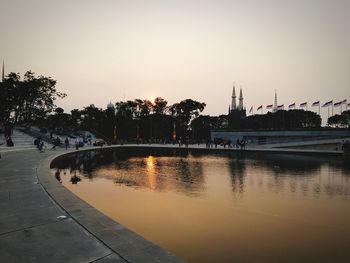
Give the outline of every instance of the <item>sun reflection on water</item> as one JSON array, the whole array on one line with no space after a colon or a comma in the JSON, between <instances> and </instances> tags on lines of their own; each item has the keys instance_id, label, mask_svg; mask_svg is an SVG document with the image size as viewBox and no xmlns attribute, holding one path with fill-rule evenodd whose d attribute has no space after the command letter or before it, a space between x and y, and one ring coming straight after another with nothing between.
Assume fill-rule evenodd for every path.
<instances>
[{"instance_id":1,"label":"sun reflection on water","mask_svg":"<svg viewBox=\"0 0 350 263\"><path fill-rule=\"evenodd\" d=\"M157 173L156 168L157 159L156 158L152 156L148 156L146 159L145 157L147 175L148 180L149 188L153 190L156 188Z\"/></svg>"}]
</instances>

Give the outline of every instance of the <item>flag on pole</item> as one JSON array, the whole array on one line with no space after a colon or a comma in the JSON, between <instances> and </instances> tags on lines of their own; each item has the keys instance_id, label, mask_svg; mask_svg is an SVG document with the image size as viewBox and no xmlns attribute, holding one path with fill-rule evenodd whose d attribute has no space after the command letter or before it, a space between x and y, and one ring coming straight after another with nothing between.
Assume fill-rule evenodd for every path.
<instances>
[{"instance_id":1,"label":"flag on pole","mask_svg":"<svg viewBox=\"0 0 350 263\"><path fill-rule=\"evenodd\" d=\"M271 104L269 105L268 106L267 104L266 109L272 109L273 107L273 105Z\"/></svg>"},{"instance_id":2,"label":"flag on pole","mask_svg":"<svg viewBox=\"0 0 350 263\"><path fill-rule=\"evenodd\" d=\"M263 105L260 105L257 109L257 111L261 110L263 107Z\"/></svg>"},{"instance_id":3,"label":"flag on pole","mask_svg":"<svg viewBox=\"0 0 350 263\"><path fill-rule=\"evenodd\" d=\"M343 101L339 101L341 102L334 103L334 107L338 107L342 105L343 103Z\"/></svg>"},{"instance_id":4,"label":"flag on pole","mask_svg":"<svg viewBox=\"0 0 350 263\"><path fill-rule=\"evenodd\" d=\"M283 110L284 108L284 104L280 104L282 105L278 105L277 108L279 110Z\"/></svg>"},{"instance_id":5,"label":"flag on pole","mask_svg":"<svg viewBox=\"0 0 350 263\"><path fill-rule=\"evenodd\" d=\"M321 107L327 107L331 105L333 105L333 100L327 102Z\"/></svg>"},{"instance_id":6,"label":"flag on pole","mask_svg":"<svg viewBox=\"0 0 350 263\"><path fill-rule=\"evenodd\" d=\"M307 106L307 102L302 103L300 104L300 108L302 108Z\"/></svg>"},{"instance_id":7,"label":"flag on pole","mask_svg":"<svg viewBox=\"0 0 350 263\"><path fill-rule=\"evenodd\" d=\"M249 113L252 113L253 111L253 107L252 105L249 111Z\"/></svg>"},{"instance_id":8,"label":"flag on pole","mask_svg":"<svg viewBox=\"0 0 350 263\"><path fill-rule=\"evenodd\" d=\"M295 108L296 104L297 103L293 103L288 106L289 109L294 108Z\"/></svg>"},{"instance_id":9,"label":"flag on pole","mask_svg":"<svg viewBox=\"0 0 350 263\"><path fill-rule=\"evenodd\" d=\"M317 102L312 103L312 107L317 106L321 105L320 104L320 101L315 101Z\"/></svg>"},{"instance_id":10,"label":"flag on pole","mask_svg":"<svg viewBox=\"0 0 350 263\"><path fill-rule=\"evenodd\" d=\"M346 98L345 100L337 102L338 103L334 103L334 107L337 107L343 105L341 104L346 104L347 102Z\"/></svg>"}]
</instances>

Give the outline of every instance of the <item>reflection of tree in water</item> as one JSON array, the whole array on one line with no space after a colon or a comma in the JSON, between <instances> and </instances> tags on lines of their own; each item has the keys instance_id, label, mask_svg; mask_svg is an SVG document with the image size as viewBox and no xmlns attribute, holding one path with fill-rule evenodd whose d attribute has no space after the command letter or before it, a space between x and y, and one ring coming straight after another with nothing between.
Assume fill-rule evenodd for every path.
<instances>
[{"instance_id":1,"label":"reflection of tree in water","mask_svg":"<svg viewBox=\"0 0 350 263\"><path fill-rule=\"evenodd\" d=\"M234 159L230 159L229 162L231 185L233 193L237 193L241 194L244 192L245 182L246 168L245 159L243 158L238 158Z\"/></svg>"},{"instance_id":2,"label":"reflection of tree in water","mask_svg":"<svg viewBox=\"0 0 350 263\"><path fill-rule=\"evenodd\" d=\"M56 167L54 174L57 179L61 180L62 171L68 172L72 175L77 174L92 179L98 176L112 180L117 183L133 187L151 188L156 191L176 191L191 195L201 193L204 187L202 152L194 152L184 149L177 150L141 149L136 150L125 148L126 149L95 151L79 153L54 161L51 167ZM350 161L342 158L333 159L326 157L269 153L249 153L225 152L213 154L216 156L230 157L229 168L230 168L232 191L236 193L243 193L247 185L247 169L254 169L255 173L249 175L249 183L257 180L259 188L267 187L268 190L278 192L288 190L292 192L312 193L318 195L325 193L329 195L349 195L349 182L339 183L320 181L322 167L335 170L328 172L340 174L346 179L350 174ZM154 164L147 169L147 159L150 155L154 156ZM271 176L259 176L260 170Z\"/></svg>"},{"instance_id":3,"label":"reflection of tree in water","mask_svg":"<svg viewBox=\"0 0 350 263\"><path fill-rule=\"evenodd\" d=\"M88 178L93 178L94 174L93 171L98 168L108 165L113 162L114 158L113 151L108 150L104 151L92 151L80 153L75 154L65 158L56 160L52 163L52 167L58 167L62 169L69 170L70 175L76 172L83 175Z\"/></svg>"},{"instance_id":4,"label":"reflection of tree in water","mask_svg":"<svg viewBox=\"0 0 350 263\"><path fill-rule=\"evenodd\" d=\"M72 184L76 184L81 181L81 178L80 177L76 175L76 171L72 177L71 177L70 181Z\"/></svg>"},{"instance_id":5,"label":"reflection of tree in water","mask_svg":"<svg viewBox=\"0 0 350 263\"><path fill-rule=\"evenodd\" d=\"M333 161L329 163L331 167L332 167L340 171L346 177L350 177L350 156L343 156L342 158L338 158L335 160L331 160Z\"/></svg>"},{"instance_id":6,"label":"reflection of tree in water","mask_svg":"<svg viewBox=\"0 0 350 263\"><path fill-rule=\"evenodd\" d=\"M123 169L119 170L112 176L109 177L117 183L137 188L139 187L151 189L155 191L173 191L185 193L187 195L196 195L200 193L204 186L204 181L202 168L202 164L200 161L196 161L191 158L167 157L159 157L149 156L145 158L136 157L120 163L118 167L124 167L124 162L128 162L128 170Z\"/></svg>"},{"instance_id":7,"label":"reflection of tree in water","mask_svg":"<svg viewBox=\"0 0 350 263\"><path fill-rule=\"evenodd\" d=\"M277 193L286 191L286 184L288 192L296 193L298 190L305 194L310 191L310 181L308 178L318 175L323 161L317 158L311 156L273 153L274 154L257 154L252 158L255 168L254 167L255 173L253 174L265 173L271 176L257 179L260 181L259 188L265 187L269 190Z\"/></svg>"},{"instance_id":8,"label":"reflection of tree in water","mask_svg":"<svg viewBox=\"0 0 350 263\"><path fill-rule=\"evenodd\" d=\"M259 154L261 155L256 155L254 159L259 161L260 165L264 166L269 169L273 172L274 176L296 175L297 176L309 176L320 170L319 169L324 161L320 160L320 158L309 156L302 155L282 154Z\"/></svg>"},{"instance_id":9,"label":"reflection of tree in water","mask_svg":"<svg viewBox=\"0 0 350 263\"><path fill-rule=\"evenodd\" d=\"M175 168L174 174L176 183L174 183L174 188L178 191L190 195L197 195L203 190L205 181L203 174L203 164L199 159L198 161L191 157L189 158L181 158L177 160L174 164L174 170Z\"/></svg>"},{"instance_id":10,"label":"reflection of tree in water","mask_svg":"<svg viewBox=\"0 0 350 263\"><path fill-rule=\"evenodd\" d=\"M311 194L315 197L325 194L331 196L346 196L350 195L350 185L346 178L349 174L349 169L345 166L349 165L343 159L338 157L334 159L330 157L324 157L304 155L278 154L258 154L250 159L256 167L253 170L270 175L270 176L259 177L259 172L255 172L256 176L261 182L258 184L259 188L267 187L268 191L281 192L299 193L303 195L307 195ZM287 188L284 187L288 184Z\"/></svg>"},{"instance_id":11,"label":"reflection of tree in water","mask_svg":"<svg viewBox=\"0 0 350 263\"><path fill-rule=\"evenodd\" d=\"M55 173L55 177L61 184L62 182L61 177L60 173L61 173L60 169L57 169Z\"/></svg>"}]
</instances>

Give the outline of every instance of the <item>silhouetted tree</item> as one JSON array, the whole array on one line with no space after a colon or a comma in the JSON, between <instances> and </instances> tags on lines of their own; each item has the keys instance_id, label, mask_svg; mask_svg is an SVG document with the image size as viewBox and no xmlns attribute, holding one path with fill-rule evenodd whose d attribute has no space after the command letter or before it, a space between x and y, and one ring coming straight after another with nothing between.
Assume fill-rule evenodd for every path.
<instances>
[{"instance_id":1,"label":"silhouetted tree","mask_svg":"<svg viewBox=\"0 0 350 263\"><path fill-rule=\"evenodd\" d=\"M198 117L201 111L202 112L207 104L203 103L191 99L187 99L177 103L173 104L169 109L172 115L176 117L181 119L184 123L186 127L187 127L190 122L194 117Z\"/></svg>"},{"instance_id":2,"label":"silhouetted tree","mask_svg":"<svg viewBox=\"0 0 350 263\"><path fill-rule=\"evenodd\" d=\"M224 129L228 127L228 122L227 115L214 116L204 115L200 115L191 122L192 133L193 135L193 139L202 140L208 140L210 137L210 130L219 129Z\"/></svg>"},{"instance_id":3,"label":"silhouetted tree","mask_svg":"<svg viewBox=\"0 0 350 263\"><path fill-rule=\"evenodd\" d=\"M165 114L166 108L168 107L166 107L168 102L162 98L161 97L157 97L154 101L153 108L153 112L157 114Z\"/></svg>"},{"instance_id":4,"label":"silhouetted tree","mask_svg":"<svg viewBox=\"0 0 350 263\"><path fill-rule=\"evenodd\" d=\"M342 112L339 116L339 114L337 114L328 118L328 123L329 125L343 128L346 127L350 127L350 110Z\"/></svg>"},{"instance_id":5,"label":"silhouetted tree","mask_svg":"<svg viewBox=\"0 0 350 263\"><path fill-rule=\"evenodd\" d=\"M287 111L283 110L280 110L276 112L269 112L266 114L262 114L252 115L245 118L243 126L239 128L254 129L289 129L312 128L316 128L320 127L321 123L321 117L317 114L311 111L297 110L291 110Z\"/></svg>"},{"instance_id":6,"label":"silhouetted tree","mask_svg":"<svg viewBox=\"0 0 350 263\"><path fill-rule=\"evenodd\" d=\"M48 114L52 112L56 107L54 102L58 98L63 98L67 95L56 90L56 81L49 77L40 76L36 77L34 73L28 70L24 75L23 82L20 78L20 75L16 73L9 73L0 86L1 95L0 103L1 107L0 120L2 122L7 122L11 119L16 123L32 124L41 120Z\"/></svg>"}]
</instances>

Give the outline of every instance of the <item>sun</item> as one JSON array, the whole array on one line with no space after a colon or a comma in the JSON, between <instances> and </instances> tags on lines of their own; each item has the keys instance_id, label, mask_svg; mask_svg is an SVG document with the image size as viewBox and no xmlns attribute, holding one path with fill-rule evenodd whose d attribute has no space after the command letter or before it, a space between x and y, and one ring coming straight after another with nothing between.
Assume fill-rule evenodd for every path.
<instances>
[{"instance_id":1,"label":"sun","mask_svg":"<svg viewBox=\"0 0 350 263\"><path fill-rule=\"evenodd\" d=\"M154 96L148 96L148 100L152 102L153 104L156 97Z\"/></svg>"}]
</instances>

